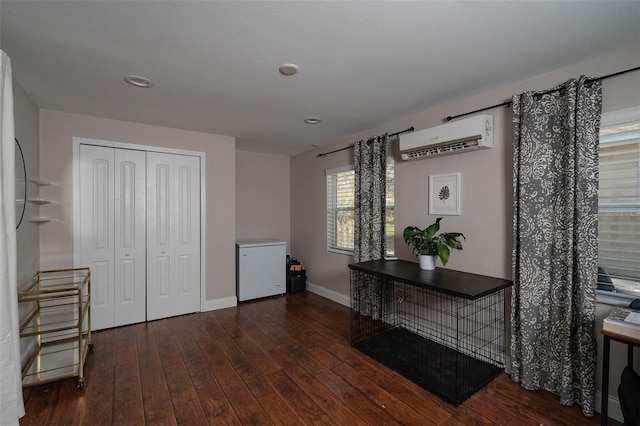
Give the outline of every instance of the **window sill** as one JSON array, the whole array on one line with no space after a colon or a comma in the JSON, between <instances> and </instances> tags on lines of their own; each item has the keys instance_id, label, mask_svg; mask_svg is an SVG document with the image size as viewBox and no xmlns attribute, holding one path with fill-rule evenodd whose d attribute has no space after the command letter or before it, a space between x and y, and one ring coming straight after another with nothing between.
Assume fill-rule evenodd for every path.
<instances>
[{"instance_id":1,"label":"window sill","mask_svg":"<svg viewBox=\"0 0 640 426\"><path fill-rule=\"evenodd\" d=\"M335 248L327 248L327 251L333 253L339 254L352 256L354 255L354 251L352 250L341 249Z\"/></svg>"},{"instance_id":2,"label":"window sill","mask_svg":"<svg viewBox=\"0 0 640 426\"><path fill-rule=\"evenodd\" d=\"M638 297L634 296L618 293L609 292L609 291L596 290L596 302L613 306L628 307L631 302Z\"/></svg>"}]
</instances>

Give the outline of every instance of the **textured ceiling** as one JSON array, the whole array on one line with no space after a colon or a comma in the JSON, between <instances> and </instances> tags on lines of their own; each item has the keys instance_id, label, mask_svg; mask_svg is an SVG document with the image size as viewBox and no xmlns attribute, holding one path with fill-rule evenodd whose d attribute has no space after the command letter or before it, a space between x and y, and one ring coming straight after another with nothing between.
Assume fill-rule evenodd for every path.
<instances>
[{"instance_id":1,"label":"textured ceiling","mask_svg":"<svg viewBox=\"0 0 640 426\"><path fill-rule=\"evenodd\" d=\"M11 56L14 76L41 108L234 136L239 150L291 155L310 149L310 144L321 144L416 113L435 105L478 93L640 42L640 1L535 1L315 2L58 1L0 1L0 46ZM135 89L122 81L127 73L148 77L156 83L152 89ZM289 61L300 65L301 72L289 78L278 74L278 66ZM308 116L321 117L323 123L309 126L301 121Z\"/></svg>"}]
</instances>

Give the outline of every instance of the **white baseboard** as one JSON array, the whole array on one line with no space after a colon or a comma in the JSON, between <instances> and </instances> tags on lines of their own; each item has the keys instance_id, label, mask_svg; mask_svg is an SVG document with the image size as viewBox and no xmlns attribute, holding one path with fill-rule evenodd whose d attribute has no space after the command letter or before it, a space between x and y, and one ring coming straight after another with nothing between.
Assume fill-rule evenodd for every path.
<instances>
[{"instance_id":1,"label":"white baseboard","mask_svg":"<svg viewBox=\"0 0 640 426\"><path fill-rule=\"evenodd\" d=\"M306 290L326 298L342 305L349 307L351 306L351 302L350 297L326 288L312 283L308 281L306 283Z\"/></svg>"},{"instance_id":2,"label":"white baseboard","mask_svg":"<svg viewBox=\"0 0 640 426\"><path fill-rule=\"evenodd\" d=\"M615 397L610 394L608 401L608 417L616 420L622 423L624 422L624 420L621 409L619 399ZM596 393L596 411L600 413L602 412L601 401L601 397L602 393L598 390Z\"/></svg>"},{"instance_id":3,"label":"white baseboard","mask_svg":"<svg viewBox=\"0 0 640 426\"><path fill-rule=\"evenodd\" d=\"M205 300L202 305L202 312L210 311L228 308L237 306L237 296L233 296L229 297L209 300Z\"/></svg>"}]
</instances>

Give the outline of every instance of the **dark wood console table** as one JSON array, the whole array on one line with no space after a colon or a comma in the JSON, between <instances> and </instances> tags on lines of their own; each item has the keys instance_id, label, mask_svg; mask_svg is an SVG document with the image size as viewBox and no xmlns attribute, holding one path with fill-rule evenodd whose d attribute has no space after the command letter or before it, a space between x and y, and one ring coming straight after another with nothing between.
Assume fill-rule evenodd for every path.
<instances>
[{"instance_id":1,"label":"dark wood console table","mask_svg":"<svg viewBox=\"0 0 640 426\"><path fill-rule=\"evenodd\" d=\"M348 265L351 271L351 338L353 346L449 402L458 405L492 380L505 368L505 290L512 285L512 281L440 268L423 272L415 262L379 260Z\"/></svg>"}]
</instances>

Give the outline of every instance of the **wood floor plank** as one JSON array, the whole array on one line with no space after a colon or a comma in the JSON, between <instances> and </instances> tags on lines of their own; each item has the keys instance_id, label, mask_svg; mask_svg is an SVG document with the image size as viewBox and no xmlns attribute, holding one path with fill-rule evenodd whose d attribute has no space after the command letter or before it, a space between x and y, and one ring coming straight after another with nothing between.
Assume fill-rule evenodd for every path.
<instances>
[{"instance_id":1,"label":"wood floor plank","mask_svg":"<svg viewBox=\"0 0 640 426\"><path fill-rule=\"evenodd\" d=\"M128 327L121 327L116 329L116 342L115 342L117 350L116 355L116 365L129 364L133 364L137 363L136 330L137 325L133 325Z\"/></svg>"},{"instance_id":2,"label":"wood floor plank","mask_svg":"<svg viewBox=\"0 0 640 426\"><path fill-rule=\"evenodd\" d=\"M545 391L527 391L519 385L513 382L505 375L501 375L492 382L494 388L500 395L504 403L514 401L522 406L527 406L527 413L534 413L542 418L542 423L546 425L553 424L571 424L576 426L593 424L593 419L588 418L583 416L580 409L577 405L572 407L565 407L560 405L557 397L550 393Z\"/></svg>"},{"instance_id":3,"label":"wood floor plank","mask_svg":"<svg viewBox=\"0 0 640 426\"><path fill-rule=\"evenodd\" d=\"M30 424L34 425L49 424L55 421L53 414L58 403L58 398L62 382L60 381L33 387L29 400L25 408L25 415L20 421L21 424Z\"/></svg>"},{"instance_id":4,"label":"wood floor plank","mask_svg":"<svg viewBox=\"0 0 640 426\"><path fill-rule=\"evenodd\" d=\"M155 336L150 326L138 328L136 335L138 363L141 381L141 385L145 422L150 425L177 425L175 414L173 410L170 393L165 378Z\"/></svg>"},{"instance_id":5,"label":"wood floor plank","mask_svg":"<svg viewBox=\"0 0 640 426\"><path fill-rule=\"evenodd\" d=\"M182 425L206 424L206 416L194 388L188 371L180 352L172 330L159 330L158 332L154 329L159 354L161 361L177 424Z\"/></svg>"},{"instance_id":6,"label":"wood floor plank","mask_svg":"<svg viewBox=\"0 0 640 426\"><path fill-rule=\"evenodd\" d=\"M486 406L486 397L493 392L488 393L485 389L471 396L471 397L463 403L463 406L477 413L482 413L483 416L492 421L495 425L504 426L509 425L516 417L513 411L510 407L502 404L501 401L497 401L493 404ZM521 417L520 419L523 425L532 424L530 421L524 421ZM539 425L541 422L534 421L533 424Z\"/></svg>"},{"instance_id":7,"label":"wood floor plank","mask_svg":"<svg viewBox=\"0 0 640 426\"><path fill-rule=\"evenodd\" d=\"M262 333L256 328L252 322L247 320L243 315L237 315L234 322L227 322L223 325L225 331L253 364L264 374L274 372L280 369L280 366L276 363L267 355L266 350L271 346L270 342L266 344L266 347L262 345L268 341Z\"/></svg>"},{"instance_id":8,"label":"wood floor plank","mask_svg":"<svg viewBox=\"0 0 640 426\"><path fill-rule=\"evenodd\" d=\"M225 396L232 408L235 414L242 424L266 424L268 418L261 406L246 386L229 361L224 353L215 342L214 334L215 335L224 331L214 329L203 332L197 332L197 343L200 347L205 360L211 365L217 381ZM205 325L209 324L205 320Z\"/></svg>"},{"instance_id":9,"label":"wood floor plank","mask_svg":"<svg viewBox=\"0 0 640 426\"><path fill-rule=\"evenodd\" d=\"M357 389L372 401L384 409L393 417L403 424L417 424L421 422L424 424L437 424L428 418L423 417L411 407L399 400L393 395L387 392L376 383L374 378L368 378L344 362L342 365L332 370L340 376L344 378L347 383Z\"/></svg>"},{"instance_id":10,"label":"wood floor plank","mask_svg":"<svg viewBox=\"0 0 640 426\"><path fill-rule=\"evenodd\" d=\"M307 395L328 415L339 425L366 425L367 423L333 394L320 382L307 371L296 363L289 363L284 370L287 374L300 388Z\"/></svg>"},{"instance_id":11,"label":"wood floor plank","mask_svg":"<svg viewBox=\"0 0 640 426\"><path fill-rule=\"evenodd\" d=\"M472 426L493 426L495 423L490 420L483 415L475 411L471 410L465 406L460 406L454 411L453 417L460 422L465 425Z\"/></svg>"},{"instance_id":12,"label":"wood floor plank","mask_svg":"<svg viewBox=\"0 0 640 426\"><path fill-rule=\"evenodd\" d=\"M86 393L84 389L78 389L77 384L78 383L76 377L62 381L61 384L60 391L58 397L58 402L55 407L52 417L57 423L65 425L80 425L84 414Z\"/></svg>"},{"instance_id":13,"label":"wood floor plank","mask_svg":"<svg viewBox=\"0 0 640 426\"><path fill-rule=\"evenodd\" d=\"M512 424L533 425L535 426L549 422L549 419L545 417L543 413L533 412L526 409L522 409L523 405L519 402L513 399L504 397L497 392L495 382L502 380L502 375L493 382L463 403L463 405L483 415L497 424ZM486 403L487 400L495 401L489 407Z\"/></svg>"},{"instance_id":14,"label":"wood floor plank","mask_svg":"<svg viewBox=\"0 0 640 426\"><path fill-rule=\"evenodd\" d=\"M166 319L92 333L96 350L88 355L85 368L86 386L83 392L75 389L76 378L23 390L27 414L20 421L21 426L64 425L274 425L286 424L391 425L506 425L510 426L597 425L600 417L585 418L578 406L566 407L559 404L556 396L544 391L526 391L503 374L458 407L450 405L355 349L350 344L350 312L348 308L307 292L241 303L236 307Z\"/></svg>"},{"instance_id":15,"label":"wood floor plank","mask_svg":"<svg viewBox=\"0 0 640 426\"><path fill-rule=\"evenodd\" d=\"M305 424L313 424L317 425L336 424L288 375L282 369L265 376L266 378L287 403L296 408L296 411L303 420Z\"/></svg>"},{"instance_id":16,"label":"wood floor plank","mask_svg":"<svg viewBox=\"0 0 640 426\"><path fill-rule=\"evenodd\" d=\"M92 341L94 345L94 348L89 355L93 360L96 365L96 368L105 368L116 365L117 353L117 348L116 341L118 328L111 328L113 329L101 330L102 331L92 333Z\"/></svg>"},{"instance_id":17,"label":"wood floor plank","mask_svg":"<svg viewBox=\"0 0 640 426\"><path fill-rule=\"evenodd\" d=\"M241 425L242 424L236 415L232 407L221 388L218 384L211 384L195 389L206 416L209 424Z\"/></svg>"},{"instance_id":18,"label":"wood floor plank","mask_svg":"<svg viewBox=\"0 0 640 426\"><path fill-rule=\"evenodd\" d=\"M287 402L278 392L271 392L273 393L264 395L257 400L259 402L269 418L274 425L298 425L303 424L303 421L287 403Z\"/></svg>"},{"instance_id":19,"label":"wood floor plank","mask_svg":"<svg viewBox=\"0 0 640 426\"><path fill-rule=\"evenodd\" d=\"M264 395L273 392L273 389L258 368L254 365L231 337L225 332L216 334L216 342L225 354L236 371L256 398L259 398Z\"/></svg>"},{"instance_id":20,"label":"wood floor plank","mask_svg":"<svg viewBox=\"0 0 640 426\"><path fill-rule=\"evenodd\" d=\"M116 368L115 364L108 362L103 366L99 366L94 364L90 374L90 378L84 390L85 405L81 420L81 424L95 424L98 418L104 424L111 424L113 420L115 397ZM115 360L115 352L111 354ZM39 424L26 422L23 424Z\"/></svg>"},{"instance_id":21,"label":"wood floor plank","mask_svg":"<svg viewBox=\"0 0 640 426\"><path fill-rule=\"evenodd\" d=\"M137 361L124 364L118 364L115 368L115 383L114 412L113 419L115 423L120 424L144 417L144 412L140 379Z\"/></svg>"}]
</instances>

